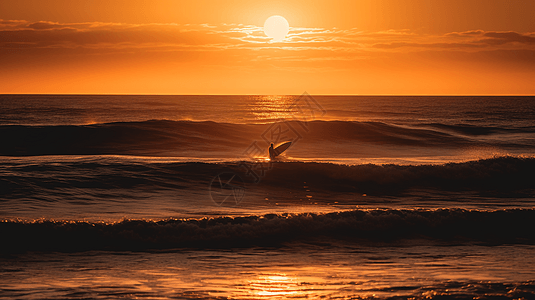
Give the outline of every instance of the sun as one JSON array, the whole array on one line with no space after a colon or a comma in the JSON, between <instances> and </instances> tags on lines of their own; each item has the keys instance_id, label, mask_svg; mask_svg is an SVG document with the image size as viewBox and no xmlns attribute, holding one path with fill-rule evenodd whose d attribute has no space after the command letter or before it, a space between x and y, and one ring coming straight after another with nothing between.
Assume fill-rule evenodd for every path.
<instances>
[{"instance_id":1,"label":"sun","mask_svg":"<svg viewBox=\"0 0 535 300\"><path fill-rule=\"evenodd\" d=\"M285 38L289 31L289 24L287 20L283 17L278 15L275 15L270 17L265 21L263 30L266 35L271 38L275 42L280 42Z\"/></svg>"}]
</instances>

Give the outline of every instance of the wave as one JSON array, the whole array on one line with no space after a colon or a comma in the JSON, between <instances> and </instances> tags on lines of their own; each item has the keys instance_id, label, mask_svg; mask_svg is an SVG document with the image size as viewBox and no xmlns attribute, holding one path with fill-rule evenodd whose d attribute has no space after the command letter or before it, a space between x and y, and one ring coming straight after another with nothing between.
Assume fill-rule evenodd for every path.
<instances>
[{"instance_id":1,"label":"wave","mask_svg":"<svg viewBox=\"0 0 535 300\"><path fill-rule=\"evenodd\" d=\"M451 124L429 123L425 123L421 124L416 124L417 127L432 128L445 132L452 132L458 134L473 136L484 136L493 134L506 133L535 133L535 127L511 127L507 128L495 126L480 126L465 124Z\"/></svg>"},{"instance_id":2,"label":"wave","mask_svg":"<svg viewBox=\"0 0 535 300\"><path fill-rule=\"evenodd\" d=\"M41 155L89 154L156 155L181 156L192 152L213 155L221 152L232 153L239 153L257 139L267 144L261 137L273 140L282 136L274 137L273 124L237 124L229 123L153 120L141 122L126 122L84 125L32 126L16 125L8 125L0 126L0 135L3 139L0 145L0 155L11 156ZM302 138L301 142L310 147L320 145L332 152L328 145L353 142L377 145L417 146L428 147L448 147L482 145L494 145L524 147L533 147L532 139L502 140L498 138L492 141L487 140L479 141L477 137L498 133L535 134L535 127L518 128L478 127L463 125L425 124L409 127L377 122L324 121L300 122L293 121L279 124L283 124L286 140Z\"/></svg>"},{"instance_id":3,"label":"wave","mask_svg":"<svg viewBox=\"0 0 535 300\"><path fill-rule=\"evenodd\" d=\"M114 190L146 190L206 188L213 177L224 172L232 172L239 175L248 186L268 190L287 190L302 191L304 181L313 191L329 193L335 192L365 194L372 196L389 195L402 196L415 190L450 191L465 191L493 197L533 197L535 193L533 185L533 170L535 170L535 158L527 158L506 156L465 162L434 165L377 165L371 164L355 165L309 162L274 162L268 170L269 165L264 162L265 172L259 183L253 183L256 179L246 166L255 166L256 161L243 161L212 163L204 162L168 162L111 157L105 158L99 157L68 160L63 162L54 161L40 161L3 162L4 172L0 172L0 195L4 199L18 199L33 198L37 195L56 194L58 190L66 191L70 189L107 191L112 195Z\"/></svg>"},{"instance_id":4,"label":"wave","mask_svg":"<svg viewBox=\"0 0 535 300\"><path fill-rule=\"evenodd\" d=\"M300 162L276 164L267 174L261 183L273 186L294 186L301 182L306 181L308 185L320 190L365 193L372 195L398 195L414 189L432 189L446 191L474 191L484 192L496 196L503 194L512 197L523 194L532 197L535 193L533 186L533 175L532 171L535 167L535 158L526 158L505 156L458 163L451 163L436 165L398 165L394 164L382 165L367 164L363 165L341 165L325 163L304 163Z\"/></svg>"},{"instance_id":5,"label":"wave","mask_svg":"<svg viewBox=\"0 0 535 300\"><path fill-rule=\"evenodd\" d=\"M468 280L463 281L459 280L449 280L429 286L408 285L402 285L391 287L372 289L368 290L378 293L395 293L398 295L392 296L386 296L374 297L373 299L399 300L403 299L426 300L442 299L457 300L480 299L533 299L535 296L535 281L531 280L518 282L500 282ZM355 298L358 299L370 299L368 298Z\"/></svg>"},{"instance_id":6,"label":"wave","mask_svg":"<svg viewBox=\"0 0 535 300\"><path fill-rule=\"evenodd\" d=\"M498 244L511 243L534 244L535 238L530 229L535 227L535 209L519 209L487 211L456 209L422 210L358 210L321 214L308 213L236 217L222 217L184 220L170 219L157 221L147 220L124 220L114 223L41 220L29 221L0 221L0 239L3 245L0 249L4 252L39 251L138 250L185 248L223 248L265 246L281 246L288 243L303 242L318 242L328 244L339 241L365 243L390 243L411 240L427 240L440 243L467 243Z\"/></svg>"},{"instance_id":7,"label":"wave","mask_svg":"<svg viewBox=\"0 0 535 300\"><path fill-rule=\"evenodd\" d=\"M239 136L248 136L247 126L243 127L225 123L153 120L142 122L126 122L86 125L29 126L19 125L0 126L0 134L4 140L0 147L0 155L21 156L27 155L104 154L137 154L141 155L176 154L190 150L203 151L209 151L216 147L246 146L242 143L233 141Z\"/></svg>"}]
</instances>

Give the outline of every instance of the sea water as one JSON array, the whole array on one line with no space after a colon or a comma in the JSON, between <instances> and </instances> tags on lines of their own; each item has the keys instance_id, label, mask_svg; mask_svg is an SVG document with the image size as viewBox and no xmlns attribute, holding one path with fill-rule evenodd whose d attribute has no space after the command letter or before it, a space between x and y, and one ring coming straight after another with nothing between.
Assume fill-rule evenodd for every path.
<instances>
[{"instance_id":1,"label":"sea water","mask_svg":"<svg viewBox=\"0 0 535 300\"><path fill-rule=\"evenodd\" d=\"M535 97L317 96L305 94L300 96L182 96L0 95L0 250L0 297L36 299L122 298L230 298L243 299L274 298L458 298L462 299L503 297L514 299L535 297L534 247L535 204ZM290 140L294 144L276 161L267 160L268 145Z\"/></svg>"}]
</instances>

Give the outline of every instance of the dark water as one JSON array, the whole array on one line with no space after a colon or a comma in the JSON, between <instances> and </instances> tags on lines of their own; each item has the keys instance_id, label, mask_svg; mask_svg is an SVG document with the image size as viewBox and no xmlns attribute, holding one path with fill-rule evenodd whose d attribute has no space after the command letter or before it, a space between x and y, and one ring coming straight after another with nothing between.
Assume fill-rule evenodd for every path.
<instances>
[{"instance_id":1,"label":"dark water","mask_svg":"<svg viewBox=\"0 0 535 300\"><path fill-rule=\"evenodd\" d=\"M535 210L535 97L457 97L247 96L88 96L4 95L0 97L0 257L0 297L37 299L122 298L297 298L474 299L530 299L535 297L534 246ZM295 143L278 161L267 160L268 144L291 140Z\"/></svg>"}]
</instances>

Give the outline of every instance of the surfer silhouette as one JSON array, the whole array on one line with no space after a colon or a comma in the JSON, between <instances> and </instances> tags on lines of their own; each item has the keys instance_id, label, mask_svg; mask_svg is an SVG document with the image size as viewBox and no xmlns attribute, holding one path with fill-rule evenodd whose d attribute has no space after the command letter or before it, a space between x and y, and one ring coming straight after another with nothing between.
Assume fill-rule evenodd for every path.
<instances>
[{"instance_id":1,"label":"surfer silhouette","mask_svg":"<svg viewBox=\"0 0 535 300\"><path fill-rule=\"evenodd\" d=\"M284 142L276 147L275 148L273 143L272 142L269 148L269 156L270 160L274 160L275 159L286 150L290 147L292 143L291 141L286 141L288 142Z\"/></svg>"},{"instance_id":2,"label":"surfer silhouette","mask_svg":"<svg viewBox=\"0 0 535 300\"><path fill-rule=\"evenodd\" d=\"M269 148L269 156L270 160L273 160L276 156L274 149L274 146L272 142Z\"/></svg>"}]
</instances>

